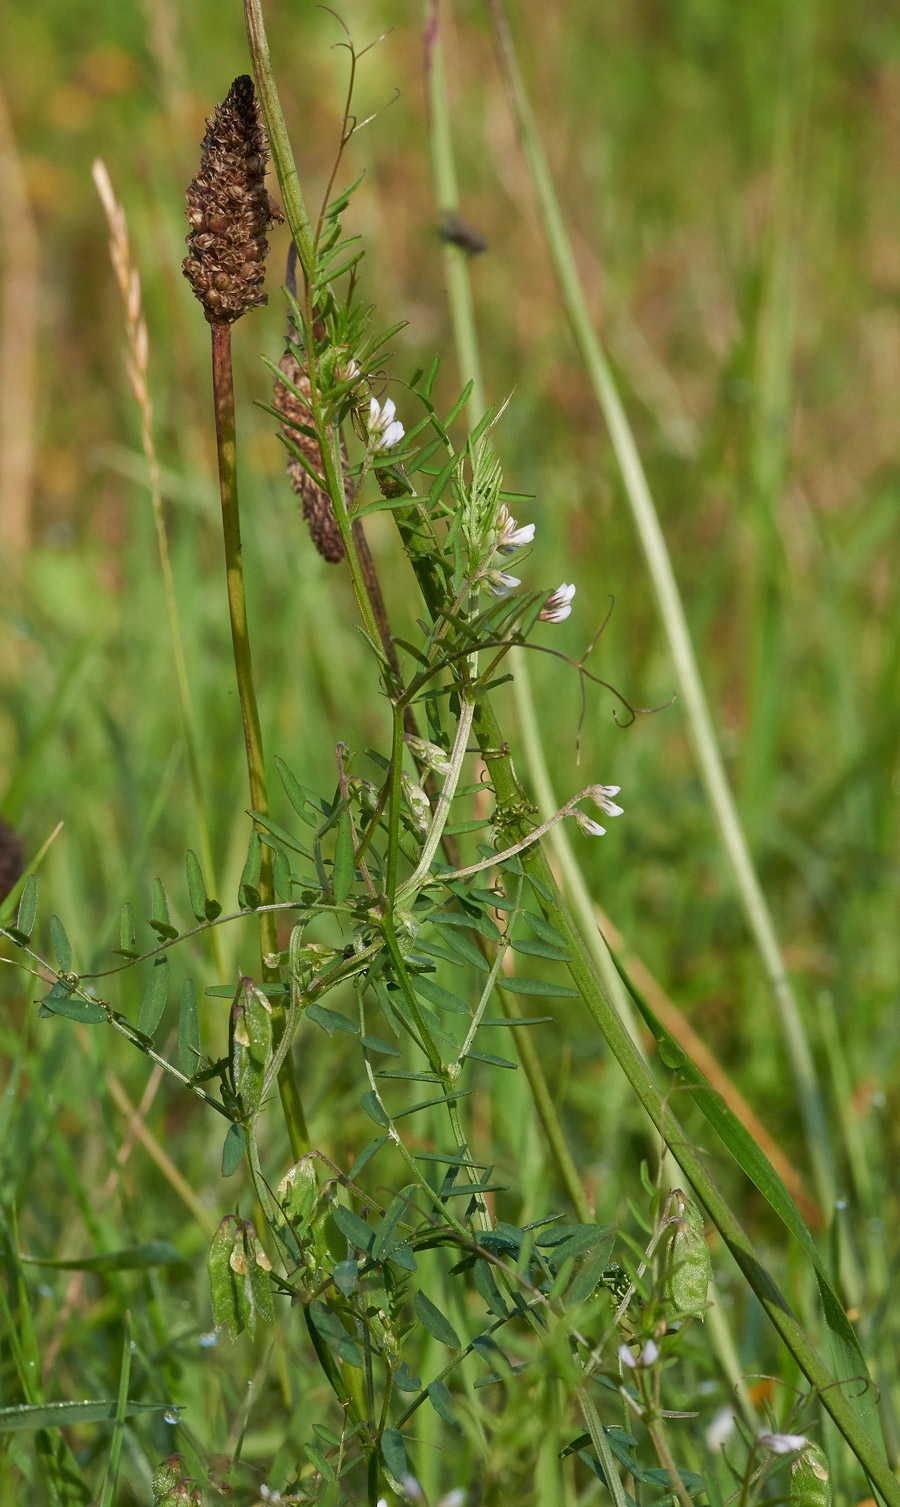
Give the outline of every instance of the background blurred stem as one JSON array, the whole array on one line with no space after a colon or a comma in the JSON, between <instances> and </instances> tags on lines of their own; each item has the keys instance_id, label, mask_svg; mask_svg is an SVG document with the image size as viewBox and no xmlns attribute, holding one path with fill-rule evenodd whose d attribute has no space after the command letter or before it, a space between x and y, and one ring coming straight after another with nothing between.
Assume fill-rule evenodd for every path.
<instances>
[{"instance_id":1,"label":"background blurred stem","mask_svg":"<svg viewBox=\"0 0 900 1507\"><path fill-rule=\"evenodd\" d=\"M826 1218L834 1206L835 1180L824 1102L797 1002L786 971L769 908L761 887L724 769L672 565L634 439L608 363L591 321L548 165L517 62L513 40L501 0L488 0L500 65L566 311L598 403L604 415L646 559L675 668L698 764L724 849L730 862L742 906L774 996L797 1091L816 1190Z\"/></svg>"},{"instance_id":2,"label":"background blurred stem","mask_svg":"<svg viewBox=\"0 0 900 1507\"><path fill-rule=\"evenodd\" d=\"M242 714L251 806L262 815L268 815L268 796L261 728L253 675L244 586L236 464L236 442L230 324L211 325L214 400L227 587L235 669ZM291 1054L286 1055L278 1075L279 1089L293 1156L299 1157L310 1144ZM278 982L278 966L266 963L267 956L278 954L277 922L271 910L258 915L260 949L263 978L265 982ZM270 850L263 844L258 890L263 907L275 901ZM276 1044L285 1027L284 1010L275 1011Z\"/></svg>"},{"instance_id":3,"label":"background blurred stem","mask_svg":"<svg viewBox=\"0 0 900 1507\"><path fill-rule=\"evenodd\" d=\"M430 145L435 203L440 220L444 221L458 211L459 199L446 90L439 8L439 0L426 0L425 67ZM443 243L443 258L447 292L462 383L473 381L472 391L467 406L469 425L474 429L485 411L485 399L467 254L463 248L445 239Z\"/></svg>"},{"instance_id":4,"label":"background blurred stem","mask_svg":"<svg viewBox=\"0 0 900 1507\"><path fill-rule=\"evenodd\" d=\"M124 210L117 200L104 162L99 158L93 164L92 175L105 212L110 233L110 257L125 305L125 322L130 358L126 363L129 380L140 415L142 446L147 466L147 476L164 587L192 791L196 805L202 864L214 896L218 893L191 702L191 698L164 512L159 464L153 434L153 411L148 382L148 335L143 311L139 275L133 264ZM220 979L224 983L226 972L221 935L214 928L211 942Z\"/></svg>"}]
</instances>

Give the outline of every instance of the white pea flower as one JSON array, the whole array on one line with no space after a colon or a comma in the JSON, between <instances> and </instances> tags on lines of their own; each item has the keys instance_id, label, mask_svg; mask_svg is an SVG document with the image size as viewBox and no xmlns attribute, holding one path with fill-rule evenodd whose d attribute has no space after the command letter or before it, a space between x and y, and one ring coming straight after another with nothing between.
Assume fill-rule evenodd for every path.
<instances>
[{"instance_id":1,"label":"white pea flower","mask_svg":"<svg viewBox=\"0 0 900 1507\"><path fill-rule=\"evenodd\" d=\"M623 1343L619 1348L618 1355L620 1362L625 1369L635 1370L638 1363L629 1346Z\"/></svg>"},{"instance_id":2,"label":"white pea flower","mask_svg":"<svg viewBox=\"0 0 900 1507\"><path fill-rule=\"evenodd\" d=\"M576 591L575 585L563 582L559 587L546 598L543 608L539 614L539 620L554 623L563 622L571 613L571 603Z\"/></svg>"},{"instance_id":3,"label":"white pea flower","mask_svg":"<svg viewBox=\"0 0 900 1507\"><path fill-rule=\"evenodd\" d=\"M652 1366L659 1357L659 1349L653 1339L648 1339L640 1355L640 1365L647 1367Z\"/></svg>"},{"instance_id":4,"label":"white pea flower","mask_svg":"<svg viewBox=\"0 0 900 1507\"><path fill-rule=\"evenodd\" d=\"M496 547L497 552L507 555L512 554L525 545L533 541L535 534L535 524L530 524L518 526L516 520L511 517L505 504L498 510L497 521L500 531Z\"/></svg>"},{"instance_id":5,"label":"white pea flower","mask_svg":"<svg viewBox=\"0 0 900 1507\"><path fill-rule=\"evenodd\" d=\"M780 1433L762 1432L757 1437L757 1444L774 1454L781 1455L792 1453L805 1447L809 1442L806 1436Z\"/></svg>"},{"instance_id":6,"label":"white pea flower","mask_svg":"<svg viewBox=\"0 0 900 1507\"><path fill-rule=\"evenodd\" d=\"M395 448L404 437L404 427L400 421L395 419L395 404L389 397L381 406L374 396L370 399L368 423L370 449L377 453Z\"/></svg>"},{"instance_id":7,"label":"white pea flower","mask_svg":"<svg viewBox=\"0 0 900 1507\"><path fill-rule=\"evenodd\" d=\"M623 809L612 800L613 796L619 793L620 787L612 786L594 785L586 792L594 801L597 806L609 816L613 817L623 814ZM573 814L581 830L587 834L593 836L605 835L606 829L593 819L580 810L576 809Z\"/></svg>"},{"instance_id":8,"label":"white pea flower","mask_svg":"<svg viewBox=\"0 0 900 1507\"><path fill-rule=\"evenodd\" d=\"M736 1429L736 1410L732 1407L727 1405L718 1409L706 1429L705 1436L707 1447L713 1452L718 1452L724 1449Z\"/></svg>"},{"instance_id":9,"label":"white pea flower","mask_svg":"<svg viewBox=\"0 0 900 1507\"><path fill-rule=\"evenodd\" d=\"M589 793L595 804L609 816L613 817L623 814L623 809L614 802L612 798L619 794L621 787L596 785L591 787Z\"/></svg>"},{"instance_id":10,"label":"white pea flower","mask_svg":"<svg viewBox=\"0 0 900 1507\"><path fill-rule=\"evenodd\" d=\"M490 570L486 576L486 582L492 592L496 595L501 595L518 587L521 583L520 579L507 572L499 570Z\"/></svg>"}]
</instances>

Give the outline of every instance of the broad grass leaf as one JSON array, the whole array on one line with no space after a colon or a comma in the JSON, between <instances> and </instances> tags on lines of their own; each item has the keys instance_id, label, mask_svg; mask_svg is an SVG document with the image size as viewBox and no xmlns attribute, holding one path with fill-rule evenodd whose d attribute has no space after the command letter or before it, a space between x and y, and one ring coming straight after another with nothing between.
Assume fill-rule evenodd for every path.
<instances>
[{"instance_id":1,"label":"broad grass leaf","mask_svg":"<svg viewBox=\"0 0 900 1507\"><path fill-rule=\"evenodd\" d=\"M166 1240L151 1240L110 1252L83 1257L61 1258L39 1258L20 1256L23 1264L66 1270L101 1272L125 1270L144 1270L159 1266L183 1266L187 1264L185 1258Z\"/></svg>"},{"instance_id":2,"label":"broad grass leaf","mask_svg":"<svg viewBox=\"0 0 900 1507\"><path fill-rule=\"evenodd\" d=\"M43 1404L29 1404L0 1408L0 1433L24 1430L30 1431L59 1428L79 1424L115 1421L119 1404L116 1399L54 1402ZM170 1411L173 1403L147 1403L127 1401L124 1407L124 1416L129 1417L139 1414Z\"/></svg>"}]
</instances>

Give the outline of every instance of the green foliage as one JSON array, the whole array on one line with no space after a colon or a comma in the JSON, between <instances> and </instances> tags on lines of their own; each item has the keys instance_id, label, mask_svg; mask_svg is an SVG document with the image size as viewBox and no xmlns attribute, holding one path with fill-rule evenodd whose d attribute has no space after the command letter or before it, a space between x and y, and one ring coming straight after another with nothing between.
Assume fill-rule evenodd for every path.
<instances>
[{"instance_id":1,"label":"green foliage","mask_svg":"<svg viewBox=\"0 0 900 1507\"><path fill-rule=\"evenodd\" d=\"M761 1460L751 1403L724 1459L706 1445L705 1428L741 1373L799 1374L760 1324L749 1290L714 1253L722 1347L701 1327L712 1260L697 1202L667 1184L669 1169L581 1013L571 940L547 882L527 862L541 821L524 790L503 791L504 739L487 740L483 720L510 668L531 642L547 750L569 788L578 678L589 695L583 755L592 766L628 754L628 821L583 861L616 922L697 1016L751 1099L766 1104L795 1160L801 1144L752 962L722 895L676 707L618 745L597 730L595 692L569 627L543 627L538 616L553 581L577 573L581 602L616 590L629 630L603 639L604 671L653 703L672 691L599 451L587 452L582 395L542 277L536 284L497 210L481 300L493 391L519 390L462 428L476 389L433 361L409 378L411 340L364 303L355 199L343 162L317 226L313 274L292 309L295 355L318 379L316 404L288 444L349 525L370 517L398 664L373 629L361 553L349 557L363 637L347 590L327 584L276 484L270 418L247 446L246 546L264 723L282 783L271 815L243 793L241 733L228 700L211 486L200 466L199 355L146 247L174 241L174 191L154 127L150 155L120 129L123 170L153 163L133 228L149 310L177 583L184 604L214 866L182 796L181 731L169 719L169 663L139 490L127 545L85 537L84 560L41 543L23 619L34 662L9 704L22 729L10 799L36 852L46 811L67 808L66 852L27 879L2 940L41 1004L14 993L1 1045L10 1073L3 1113L5 1370L3 1500L200 1502L201 1486L253 1501L262 1478L296 1502L400 1498L411 1471L432 1501L470 1481L487 1502L670 1501L698 1496L832 1501L823 1452L811 1442L786 1464ZM584 113L570 187L579 214L599 203L614 352L647 409L637 417L715 686L742 740L744 802L764 873L798 957L836 993L848 1050L808 1000L813 1045L827 1059L853 1212L816 1245L781 1175L636 990L672 1115L686 1119L806 1327L836 1344L835 1373L874 1414L873 1370L894 1457L899 1399L888 1268L875 1222L888 1219L890 1150L871 1133L875 1092L898 1046L878 1007L893 997L891 872L894 649L878 567L893 538L896 491L888 463L849 490L860 519L815 504L849 483L827 467L782 487L786 310L777 282L799 231L775 204L771 258L742 213L715 254L696 186L740 162L747 194L768 172L769 84L750 85L737 58L771 56L771 20L700 8L647 25L637 14L560 24L557 67ZM48 75L49 121L106 110L102 71L137 47L123 14L72 84L54 84L62 49L21 16ZM502 507L537 510L540 545L519 591L499 577ZM55 378L57 433L111 436L90 412L90 383ZM389 371L406 435L386 453L374 444L369 405ZM240 19L205 16L194 17L210 78L234 49ZM738 79L749 106L690 150L684 98L707 120ZM849 1507L869 1489L850 1449L837 1443L834 1498ZM299 1156L282 1087L293 1062L314 1147ZM602 61L614 154L594 151L594 52ZM120 503L142 463L119 451L97 461ZM807 385L803 421L831 435L833 399ZM103 310L85 349L98 370L119 341ZM172 124L186 97L164 47L158 57ZM286 61L326 23L311 16L278 38ZM661 300L671 383L645 337ZM525 369L506 332L513 306L534 338ZM249 941L256 914L274 922L262 964ZM196 1275L209 1236L208 1276L215 1335ZM146 130L159 87L131 90ZM389 557L396 528L420 590ZM664 292L683 225L688 266ZM880 51L869 21L854 66ZM54 166L62 213L78 193ZM324 473L303 458L308 438L319 438ZM366 290L387 309L396 287ZM82 234L98 265L98 226ZM801 104L784 82L785 119ZM837 732L821 710L840 700ZM682 507L689 456L693 508ZM649 1147L658 1176L638 1174Z\"/></svg>"}]
</instances>

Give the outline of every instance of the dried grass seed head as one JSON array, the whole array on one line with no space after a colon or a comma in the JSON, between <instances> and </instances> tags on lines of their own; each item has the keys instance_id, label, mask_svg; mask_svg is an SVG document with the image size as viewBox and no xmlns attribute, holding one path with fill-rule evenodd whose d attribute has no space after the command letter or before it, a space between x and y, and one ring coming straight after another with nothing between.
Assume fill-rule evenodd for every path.
<instances>
[{"instance_id":1,"label":"dried grass seed head","mask_svg":"<svg viewBox=\"0 0 900 1507\"><path fill-rule=\"evenodd\" d=\"M187 239L189 253L182 268L210 324L231 324L250 308L268 302L263 290L264 262L268 253L267 232L271 221L284 218L269 197L265 183L268 143L262 115L252 80L245 74L235 79L224 102L217 106L202 143L200 169L187 191L187 217L191 226Z\"/></svg>"}]
</instances>

